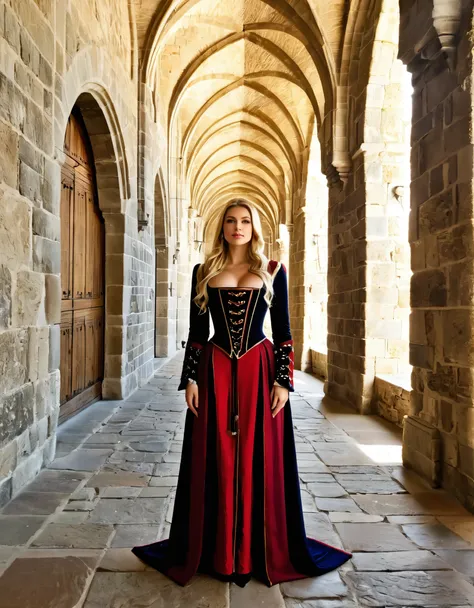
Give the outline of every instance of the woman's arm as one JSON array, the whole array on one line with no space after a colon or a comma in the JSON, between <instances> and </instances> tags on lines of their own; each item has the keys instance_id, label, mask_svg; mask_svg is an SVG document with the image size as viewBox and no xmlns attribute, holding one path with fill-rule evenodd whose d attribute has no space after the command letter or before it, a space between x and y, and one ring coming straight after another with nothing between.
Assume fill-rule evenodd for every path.
<instances>
[{"instance_id":1,"label":"woman's arm","mask_svg":"<svg viewBox=\"0 0 474 608\"><path fill-rule=\"evenodd\" d=\"M190 301L190 325L188 337L180 382L178 390L186 389L189 379L197 383L199 361L201 356L202 350L209 337L209 309L204 313L200 313L200 307L192 301L196 295L197 273L200 264L196 264L193 270Z\"/></svg>"},{"instance_id":2,"label":"woman's arm","mask_svg":"<svg viewBox=\"0 0 474 608\"><path fill-rule=\"evenodd\" d=\"M293 374L294 376L294 358L293 343L290 326L288 298L288 290L287 275L285 266L282 263L274 278L273 283L274 293L270 312L274 349L276 364L276 375L275 380L276 384L292 392L294 391Z\"/></svg>"}]
</instances>

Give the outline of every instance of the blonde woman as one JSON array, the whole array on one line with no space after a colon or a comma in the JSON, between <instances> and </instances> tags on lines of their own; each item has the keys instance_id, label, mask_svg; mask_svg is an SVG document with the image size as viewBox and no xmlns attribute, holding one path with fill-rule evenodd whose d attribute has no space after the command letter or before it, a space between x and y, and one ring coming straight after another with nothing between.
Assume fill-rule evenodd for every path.
<instances>
[{"instance_id":1,"label":"blonde woman","mask_svg":"<svg viewBox=\"0 0 474 608\"><path fill-rule=\"evenodd\" d=\"M179 390L185 389L188 408L177 492L169 540L132 549L136 555L183 586L198 571L243 586L254 576L268 585L322 574L338 567L350 558L351 554L305 536L291 413L288 398L293 389L293 350L289 319L286 269L281 263L265 259L260 219L254 207L241 199L230 203L222 213L212 251L204 263L193 269L189 334ZM264 316L270 306L273 345L263 332ZM209 340L209 314L213 318L214 334Z\"/></svg>"}]
</instances>

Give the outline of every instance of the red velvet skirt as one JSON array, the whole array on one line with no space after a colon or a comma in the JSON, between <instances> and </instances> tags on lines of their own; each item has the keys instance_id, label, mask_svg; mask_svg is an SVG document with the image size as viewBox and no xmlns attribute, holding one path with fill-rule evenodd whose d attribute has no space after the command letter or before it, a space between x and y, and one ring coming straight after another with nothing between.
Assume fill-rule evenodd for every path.
<instances>
[{"instance_id":1,"label":"red velvet skirt","mask_svg":"<svg viewBox=\"0 0 474 608\"><path fill-rule=\"evenodd\" d=\"M242 586L253 576L268 585L319 575L335 569L350 558L351 554L306 536L301 501L290 405L289 401L276 417L272 417L270 397L275 371L273 344L265 339L236 361L212 343L206 344L199 366L199 406L197 419L188 409L186 420L179 478L169 539L132 549L141 560L162 572L181 585L186 584L196 572L206 573L222 580L232 581ZM231 410L229 404L237 394L238 432L235 436L229 431Z\"/></svg>"}]
</instances>

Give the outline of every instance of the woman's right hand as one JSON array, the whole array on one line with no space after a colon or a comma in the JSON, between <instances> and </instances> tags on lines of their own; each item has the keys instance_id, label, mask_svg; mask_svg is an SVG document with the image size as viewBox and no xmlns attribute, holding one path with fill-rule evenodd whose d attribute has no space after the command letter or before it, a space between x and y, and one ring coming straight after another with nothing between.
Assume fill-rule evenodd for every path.
<instances>
[{"instance_id":1,"label":"woman's right hand","mask_svg":"<svg viewBox=\"0 0 474 608\"><path fill-rule=\"evenodd\" d=\"M191 382L187 385L185 395L186 403L188 407L193 413L197 418L198 416L197 412L198 408L198 385Z\"/></svg>"}]
</instances>

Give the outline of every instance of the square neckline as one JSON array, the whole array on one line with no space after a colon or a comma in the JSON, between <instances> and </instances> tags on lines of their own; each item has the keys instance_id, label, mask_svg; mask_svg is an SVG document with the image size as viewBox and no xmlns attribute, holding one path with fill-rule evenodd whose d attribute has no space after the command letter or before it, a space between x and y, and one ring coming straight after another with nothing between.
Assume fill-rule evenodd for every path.
<instances>
[{"instance_id":1,"label":"square neckline","mask_svg":"<svg viewBox=\"0 0 474 608\"><path fill-rule=\"evenodd\" d=\"M223 286L225 287L207 285L207 287L212 289L227 290L260 290L265 286L263 285L259 287L243 287L237 286L233 287Z\"/></svg>"}]
</instances>

